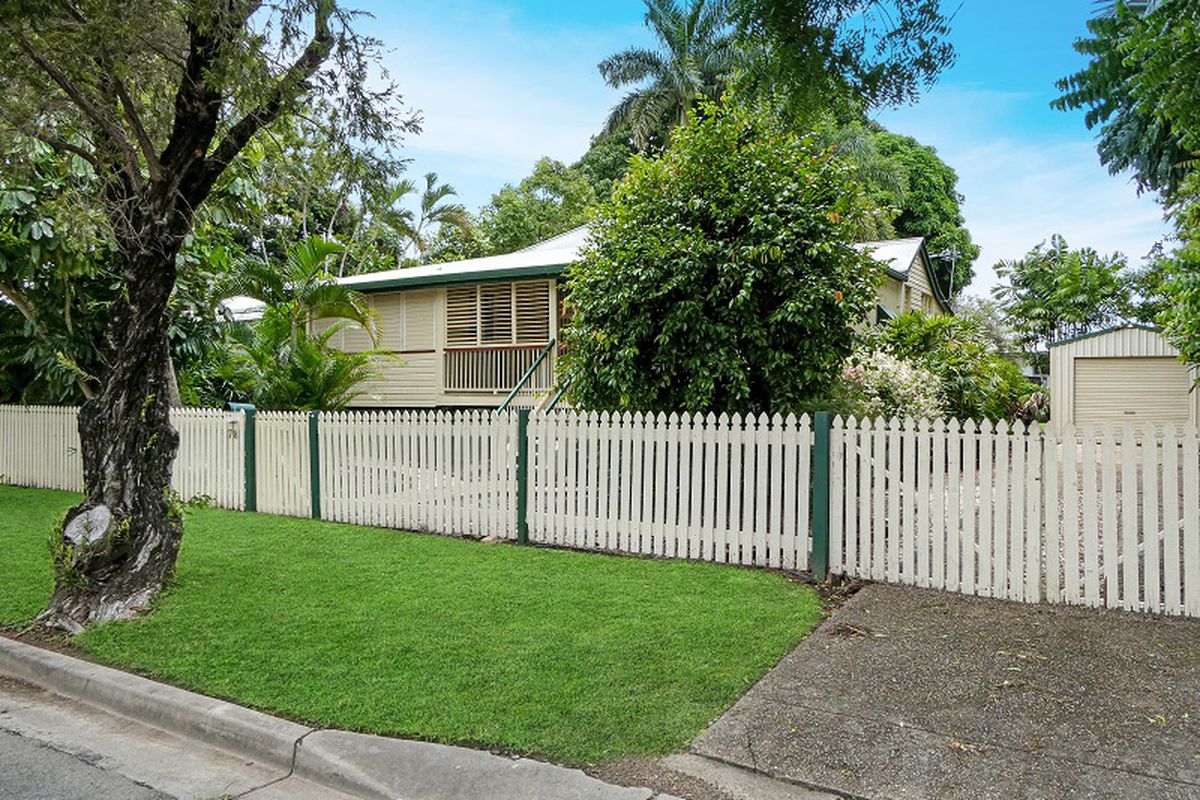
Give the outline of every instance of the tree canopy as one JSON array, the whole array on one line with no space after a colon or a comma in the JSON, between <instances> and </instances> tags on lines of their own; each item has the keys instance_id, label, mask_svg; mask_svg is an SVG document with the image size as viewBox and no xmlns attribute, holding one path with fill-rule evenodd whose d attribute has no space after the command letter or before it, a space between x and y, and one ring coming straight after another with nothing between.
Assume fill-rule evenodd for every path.
<instances>
[{"instance_id":1,"label":"tree canopy","mask_svg":"<svg viewBox=\"0 0 1200 800\"><path fill-rule=\"evenodd\" d=\"M864 196L851 178L851 168L810 138L796 135L771 117L743 107L710 105L676 132L661 158L634 157L629 174L602 207L582 259L568 271L568 305L574 316L565 333L566 349L562 372L573 403L588 408L655 411L782 412L801 409L830 387L853 343L853 327L872 305L878 272L871 258L851 247L863 211Z\"/></svg>"}]
</instances>

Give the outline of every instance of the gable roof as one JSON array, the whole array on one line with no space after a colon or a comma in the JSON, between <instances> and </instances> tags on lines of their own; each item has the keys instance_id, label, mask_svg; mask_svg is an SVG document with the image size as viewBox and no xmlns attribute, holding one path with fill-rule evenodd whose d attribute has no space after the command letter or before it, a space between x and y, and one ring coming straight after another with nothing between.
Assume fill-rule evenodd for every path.
<instances>
[{"instance_id":1,"label":"gable roof","mask_svg":"<svg viewBox=\"0 0 1200 800\"><path fill-rule=\"evenodd\" d=\"M947 313L954 313L951 305L942 288L934 270L923 237L912 237L901 239L857 243L852 246L856 249L868 253L883 266L886 273L898 281L907 282L913 265L919 259L925 271L926 278L940 307Z\"/></svg>"},{"instance_id":2,"label":"gable roof","mask_svg":"<svg viewBox=\"0 0 1200 800\"><path fill-rule=\"evenodd\" d=\"M493 281L558 277L568 265L576 261L588 239L589 228L585 225L509 254L371 273L340 278L338 282L364 292ZM869 254L893 277L901 281L907 280L910 267L920 256L937 299L945 311L951 311L935 279L923 237L858 243L852 246Z\"/></svg>"},{"instance_id":3,"label":"gable roof","mask_svg":"<svg viewBox=\"0 0 1200 800\"><path fill-rule=\"evenodd\" d=\"M1162 330L1159 326L1137 322L1127 321L1094 331L1050 342L1047 346L1052 348L1129 329L1132 329L1161 334Z\"/></svg>"}]
</instances>

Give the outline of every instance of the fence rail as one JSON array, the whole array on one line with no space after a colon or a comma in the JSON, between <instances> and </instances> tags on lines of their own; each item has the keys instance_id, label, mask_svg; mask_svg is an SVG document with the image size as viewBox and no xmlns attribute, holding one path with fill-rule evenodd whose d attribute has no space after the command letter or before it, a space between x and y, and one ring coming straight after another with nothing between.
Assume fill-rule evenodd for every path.
<instances>
[{"instance_id":1,"label":"fence rail","mask_svg":"<svg viewBox=\"0 0 1200 800\"><path fill-rule=\"evenodd\" d=\"M531 417L481 411L445 412L248 413L179 408L171 413L181 441L171 485L184 499L207 495L216 506L439 533L518 538L551 545L821 572L827 557L830 573L1027 602L1045 601L1200 617L1200 439L1194 426L1071 426L1058 435L1019 424L930 421L675 415L553 413ZM77 491L83 490L75 408L0 407L0 482Z\"/></svg>"}]
</instances>

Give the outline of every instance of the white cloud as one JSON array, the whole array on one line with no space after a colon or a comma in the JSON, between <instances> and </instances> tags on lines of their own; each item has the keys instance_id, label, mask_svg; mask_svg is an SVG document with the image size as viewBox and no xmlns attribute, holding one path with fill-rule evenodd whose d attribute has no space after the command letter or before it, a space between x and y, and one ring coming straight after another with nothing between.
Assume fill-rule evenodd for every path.
<instances>
[{"instance_id":1,"label":"white cloud","mask_svg":"<svg viewBox=\"0 0 1200 800\"><path fill-rule=\"evenodd\" d=\"M966 197L963 210L967 226L982 250L969 293L984 294L997 282L992 266L999 260L1017 258L1055 233L1062 234L1073 247L1090 246L1102 252L1122 251L1135 263L1166 235L1168 228L1162 220L1161 209L1150 196L1139 197L1126 176L1111 176L1099 162L1094 143L1080 125L1078 135L1063 131L1073 120L1049 109L1043 98L1017 93L989 91L969 86L940 87L918 106L883 115L882 121L892 130L911 135L936 148L939 154L959 174L959 189Z\"/></svg>"}]
</instances>

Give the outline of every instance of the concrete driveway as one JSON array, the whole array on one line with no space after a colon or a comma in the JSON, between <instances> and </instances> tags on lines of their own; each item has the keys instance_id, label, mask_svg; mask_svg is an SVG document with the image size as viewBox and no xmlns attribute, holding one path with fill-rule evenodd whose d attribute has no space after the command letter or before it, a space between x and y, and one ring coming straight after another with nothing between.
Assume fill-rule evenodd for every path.
<instances>
[{"instance_id":1,"label":"concrete driveway","mask_svg":"<svg viewBox=\"0 0 1200 800\"><path fill-rule=\"evenodd\" d=\"M693 743L692 752L810 786L867 798L1200 798L1200 620L1152 618L1135 614L1019 604L887 585L866 586Z\"/></svg>"}]
</instances>

